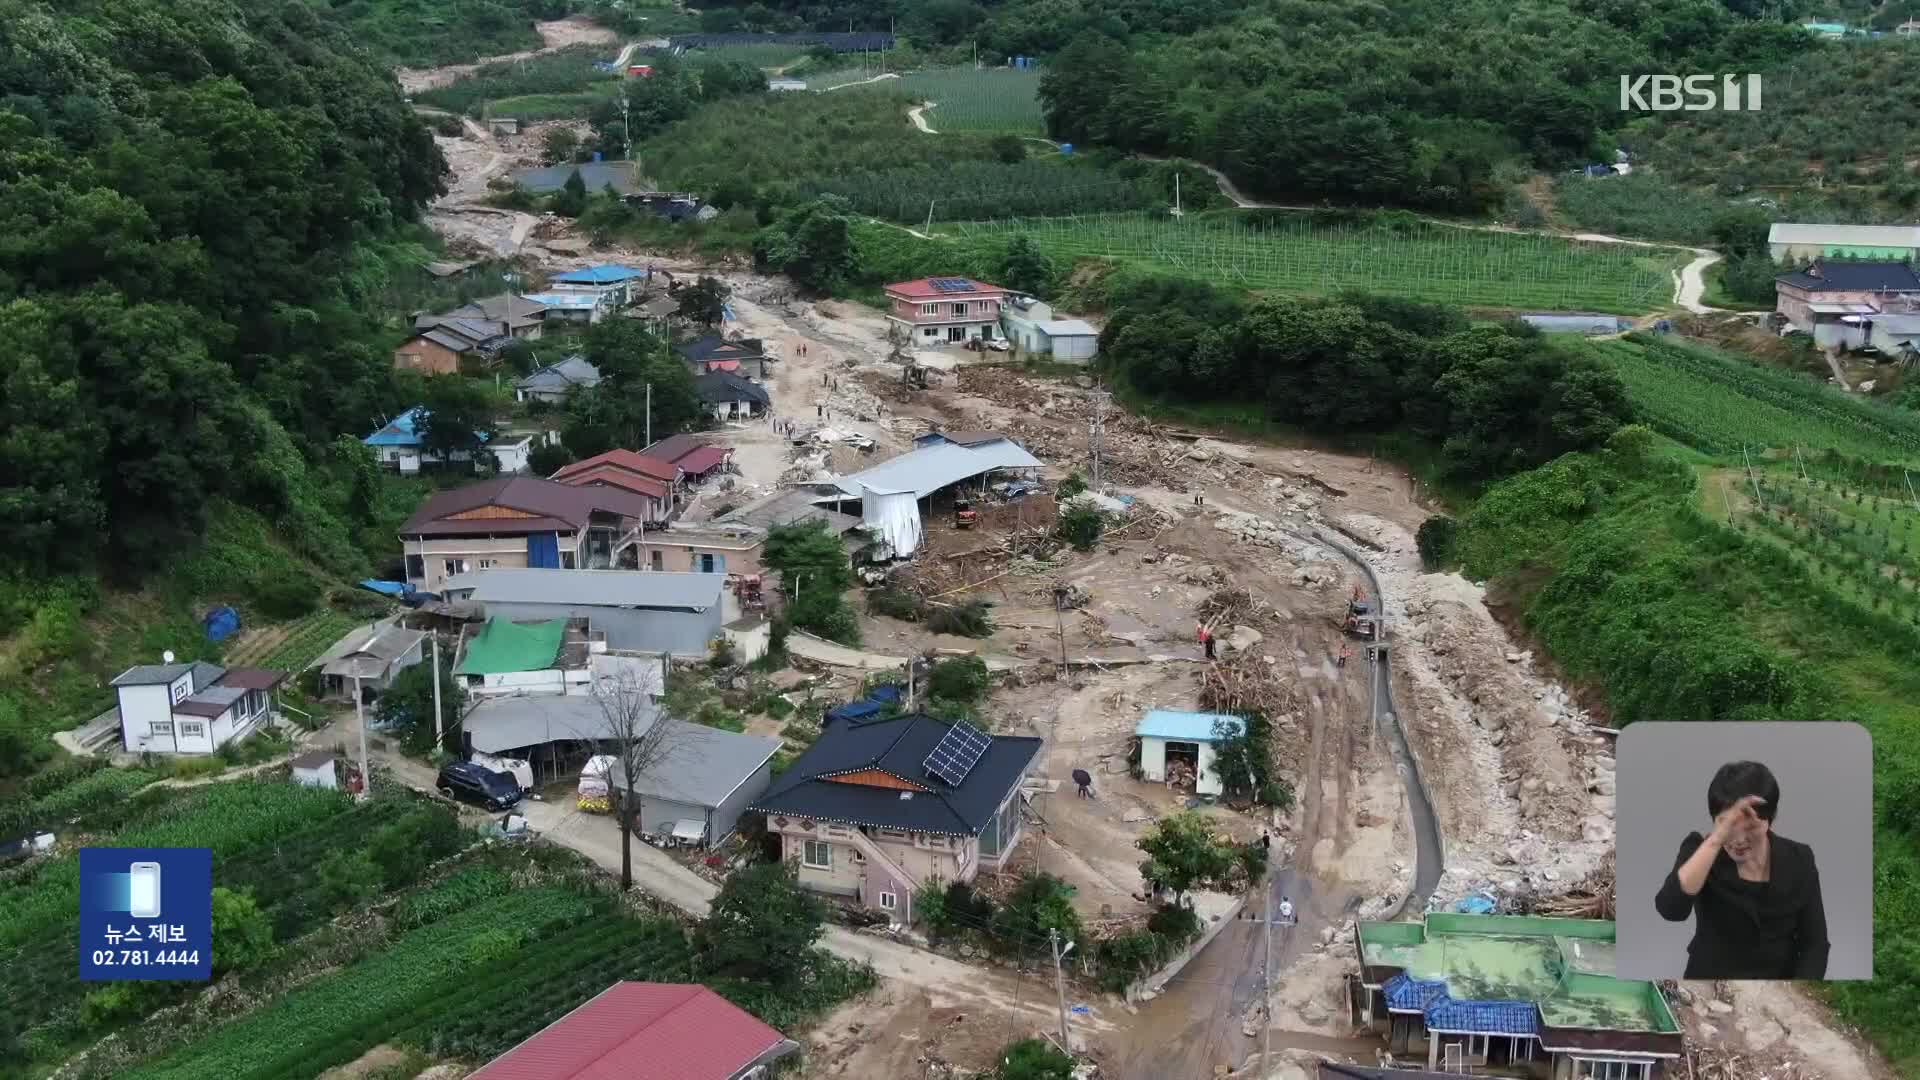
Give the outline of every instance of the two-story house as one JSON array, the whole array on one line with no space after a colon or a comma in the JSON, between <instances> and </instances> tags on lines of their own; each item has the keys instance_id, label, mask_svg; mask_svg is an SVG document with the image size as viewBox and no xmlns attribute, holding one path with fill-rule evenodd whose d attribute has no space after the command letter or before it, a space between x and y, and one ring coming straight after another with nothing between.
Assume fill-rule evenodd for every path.
<instances>
[{"instance_id":1,"label":"two-story house","mask_svg":"<svg viewBox=\"0 0 1920 1080\"><path fill-rule=\"evenodd\" d=\"M171 663L171 652L165 664L133 666L111 681L117 700L123 748L128 753L211 754L227 743L247 736L273 715L272 691L288 678L288 672L258 668L225 669L206 662Z\"/></svg>"},{"instance_id":2,"label":"two-story house","mask_svg":"<svg viewBox=\"0 0 1920 1080\"><path fill-rule=\"evenodd\" d=\"M671 517L685 474L672 463L628 450L618 448L568 465L556 471L551 478L555 481L573 486L610 486L631 492L650 501L651 511L644 520L651 524L665 522Z\"/></svg>"},{"instance_id":3,"label":"two-story house","mask_svg":"<svg viewBox=\"0 0 1920 1080\"><path fill-rule=\"evenodd\" d=\"M642 524L655 511L652 499L615 486L577 486L529 476L497 478L436 493L425 501L400 529L407 581L419 591L438 592L448 577L472 571L500 568L550 568L607 569L627 563L637 568Z\"/></svg>"},{"instance_id":4,"label":"two-story house","mask_svg":"<svg viewBox=\"0 0 1920 1080\"><path fill-rule=\"evenodd\" d=\"M931 881L971 882L982 868L997 869L1009 858L1022 833L1022 783L1042 746L1039 738L990 735L965 723L951 723L916 714L830 721L816 742L781 774L752 808L767 814L768 829L781 837L783 858L797 865L799 883L810 890L857 899L863 907L888 913L896 922L911 923L914 891Z\"/></svg>"},{"instance_id":5,"label":"two-story house","mask_svg":"<svg viewBox=\"0 0 1920 1080\"><path fill-rule=\"evenodd\" d=\"M964 342L971 339L993 340L1009 291L1002 287L965 278L942 277L919 279L887 285L883 289L888 301L887 319L892 329L904 334L910 345L923 346Z\"/></svg>"},{"instance_id":6,"label":"two-story house","mask_svg":"<svg viewBox=\"0 0 1920 1080\"><path fill-rule=\"evenodd\" d=\"M1776 312L1794 328L1811 334L1817 344L1825 348L1862 348L1872 337L1871 324L1876 317L1920 314L1920 276L1908 262L1888 260L1849 260L1818 258L1804 269L1776 277Z\"/></svg>"},{"instance_id":7,"label":"two-story house","mask_svg":"<svg viewBox=\"0 0 1920 1080\"><path fill-rule=\"evenodd\" d=\"M717 332L710 332L692 340L676 344L673 348L696 377L717 372L727 372L754 379L765 380L767 359L763 340L756 338L727 339Z\"/></svg>"}]
</instances>

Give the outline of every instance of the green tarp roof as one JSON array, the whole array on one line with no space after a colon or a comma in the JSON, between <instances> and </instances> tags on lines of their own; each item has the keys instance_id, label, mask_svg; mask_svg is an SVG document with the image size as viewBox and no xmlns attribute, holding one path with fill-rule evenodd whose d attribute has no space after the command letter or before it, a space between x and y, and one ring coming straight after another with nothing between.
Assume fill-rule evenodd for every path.
<instances>
[{"instance_id":1,"label":"green tarp roof","mask_svg":"<svg viewBox=\"0 0 1920 1080\"><path fill-rule=\"evenodd\" d=\"M456 670L457 675L482 675L544 670L553 666L560 651L567 623L564 619L533 623L517 623L495 616L468 645L466 655Z\"/></svg>"}]
</instances>

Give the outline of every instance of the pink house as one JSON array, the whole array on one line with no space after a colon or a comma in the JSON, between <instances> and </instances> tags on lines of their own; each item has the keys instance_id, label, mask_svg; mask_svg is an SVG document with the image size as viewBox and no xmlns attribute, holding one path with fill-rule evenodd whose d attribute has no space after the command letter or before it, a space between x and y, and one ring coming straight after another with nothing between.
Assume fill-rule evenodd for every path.
<instances>
[{"instance_id":1,"label":"pink house","mask_svg":"<svg viewBox=\"0 0 1920 1080\"><path fill-rule=\"evenodd\" d=\"M891 325L905 331L912 345L929 346L979 339L994 339L1002 308L1011 291L999 286L966 278L937 277L885 285L884 292L889 302L887 318Z\"/></svg>"},{"instance_id":2,"label":"pink house","mask_svg":"<svg viewBox=\"0 0 1920 1080\"><path fill-rule=\"evenodd\" d=\"M1821 347L1859 348L1867 343L1875 316L1915 314L1920 298L1920 277L1908 263L1897 261L1859 261L1820 258L1802 270L1776 276L1776 311L1794 328L1811 334Z\"/></svg>"}]
</instances>

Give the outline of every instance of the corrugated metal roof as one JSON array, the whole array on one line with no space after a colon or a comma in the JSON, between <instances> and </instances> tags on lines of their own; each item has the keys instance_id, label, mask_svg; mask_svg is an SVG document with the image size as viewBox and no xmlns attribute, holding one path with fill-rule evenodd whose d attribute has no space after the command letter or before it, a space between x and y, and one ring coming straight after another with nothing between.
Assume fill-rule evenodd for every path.
<instances>
[{"instance_id":1,"label":"corrugated metal roof","mask_svg":"<svg viewBox=\"0 0 1920 1080\"><path fill-rule=\"evenodd\" d=\"M608 284L647 278L647 272L633 267L615 264L601 264L589 267L550 275L549 282L587 284Z\"/></svg>"},{"instance_id":2,"label":"corrugated metal roof","mask_svg":"<svg viewBox=\"0 0 1920 1080\"><path fill-rule=\"evenodd\" d=\"M457 353L463 353L474 348L475 344L456 334L445 329L437 327L415 337L430 341Z\"/></svg>"},{"instance_id":3,"label":"corrugated metal roof","mask_svg":"<svg viewBox=\"0 0 1920 1080\"><path fill-rule=\"evenodd\" d=\"M742 1071L798 1048L792 1041L704 986L620 981L474 1073L468 1080L728 1080Z\"/></svg>"},{"instance_id":4,"label":"corrugated metal roof","mask_svg":"<svg viewBox=\"0 0 1920 1080\"><path fill-rule=\"evenodd\" d=\"M156 665L138 665L131 667L111 681L110 685L115 687L140 685L169 684L190 671L194 672L193 686L202 688L213 684L225 674L225 669L206 662L194 661Z\"/></svg>"},{"instance_id":5,"label":"corrugated metal roof","mask_svg":"<svg viewBox=\"0 0 1920 1080\"><path fill-rule=\"evenodd\" d=\"M634 789L644 795L716 809L785 744L778 738L735 733L692 723L680 723L680 729L665 740L670 747L664 759L640 774ZM610 775L610 785L625 790L625 771L617 764Z\"/></svg>"},{"instance_id":6,"label":"corrugated metal roof","mask_svg":"<svg viewBox=\"0 0 1920 1080\"><path fill-rule=\"evenodd\" d=\"M559 741L613 739L617 734L597 700L588 696L548 694L544 695L509 695L485 698L462 719L463 732L471 737L474 749L490 753ZM642 731L652 725L655 714L650 704L642 720Z\"/></svg>"},{"instance_id":7,"label":"corrugated metal roof","mask_svg":"<svg viewBox=\"0 0 1920 1080\"><path fill-rule=\"evenodd\" d=\"M556 363L547 365L514 383L516 389L562 389L574 386L590 386L599 384L602 377L597 367L581 355L574 355Z\"/></svg>"},{"instance_id":8,"label":"corrugated metal roof","mask_svg":"<svg viewBox=\"0 0 1920 1080\"><path fill-rule=\"evenodd\" d=\"M640 607L703 611L720 604L726 575L635 570L593 570L498 568L455 575L447 579L443 589L448 593L473 590L470 598L486 605L497 603L541 603L577 606ZM671 533L661 534L670 541Z\"/></svg>"},{"instance_id":9,"label":"corrugated metal roof","mask_svg":"<svg viewBox=\"0 0 1920 1080\"><path fill-rule=\"evenodd\" d=\"M836 478L834 482L848 497L861 498L867 488L879 494L911 491L919 498L963 480L1000 468L1043 468L1043 464L1016 443L1004 439L968 447L949 442L935 444L901 455L849 477Z\"/></svg>"},{"instance_id":10,"label":"corrugated metal roof","mask_svg":"<svg viewBox=\"0 0 1920 1080\"><path fill-rule=\"evenodd\" d=\"M602 294L591 292L550 292L530 295L526 298L541 304L550 309L589 310L604 303Z\"/></svg>"},{"instance_id":11,"label":"corrugated metal roof","mask_svg":"<svg viewBox=\"0 0 1920 1080\"><path fill-rule=\"evenodd\" d=\"M1237 730L1243 722L1231 715L1159 709L1152 709L1146 714L1136 727L1135 735L1182 741L1211 742L1215 740L1214 723L1221 720Z\"/></svg>"},{"instance_id":12,"label":"corrugated metal roof","mask_svg":"<svg viewBox=\"0 0 1920 1080\"><path fill-rule=\"evenodd\" d=\"M411 653L425 637L425 631L409 629L392 622L375 624L372 629L358 628L346 635L316 662L322 666L322 673L350 678L375 679L385 677L395 661Z\"/></svg>"},{"instance_id":13,"label":"corrugated metal roof","mask_svg":"<svg viewBox=\"0 0 1920 1080\"><path fill-rule=\"evenodd\" d=\"M730 449L718 447L702 447L691 452L680 458L676 464L690 475L700 476L725 463L731 453Z\"/></svg>"},{"instance_id":14,"label":"corrugated metal roof","mask_svg":"<svg viewBox=\"0 0 1920 1080\"><path fill-rule=\"evenodd\" d=\"M679 478L680 470L669 460L626 449L614 449L568 465L553 473L552 479L564 481L570 477L602 465L610 466L671 483Z\"/></svg>"},{"instance_id":15,"label":"corrugated metal roof","mask_svg":"<svg viewBox=\"0 0 1920 1080\"><path fill-rule=\"evenodd\" d=\"M1100 331L1084 320L1068 319L1038 323L1039 328L1051 337L1072 336L1098 336Z\"/></svg>"},{"instance_id":16,"label":"corrugated metal roof","mask_svg":"<svg viewBox=\"0 0 1920 1080\"><path fill-rule=\"evenodd\" d=\"M173 707L175 713L203 717L211 719L221 715L250 691L244 687L215 686L198 691Z\"/></svg>"},{"instance_id":17,"label":"corrugated metal roof","mask_svg":"<svg viewBox=\"0 0 1920 1080\"><path fill-rule=\"evenodd\" d=\"M1769 244L1904 247L1920 247L1920 226L1910 225L1888 226L1790 223L1776 223L1770 226Z\"/></svg>"}]
</instances>

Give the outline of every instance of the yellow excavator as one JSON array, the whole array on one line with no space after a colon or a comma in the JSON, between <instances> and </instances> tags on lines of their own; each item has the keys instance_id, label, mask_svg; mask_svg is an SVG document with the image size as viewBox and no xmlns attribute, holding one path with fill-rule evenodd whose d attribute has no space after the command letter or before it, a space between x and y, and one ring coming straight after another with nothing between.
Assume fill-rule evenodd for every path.
<instances>
[{"instance_id":1,"label":"yellow excavator","mask_svg":"<svg viewBox=\"0 0 1920 1080\"><path fill-rule=\"evenodd\" d=\"M1361 586L1355 585L1351 593L1344 628L1346 632L1352 636L1369 639L1377 639L1379 625L1377 613L1373 612L1371 602Z\"/></svg>"}]
</instances>

